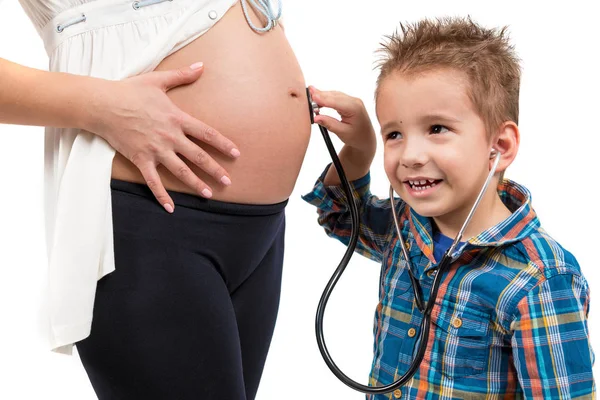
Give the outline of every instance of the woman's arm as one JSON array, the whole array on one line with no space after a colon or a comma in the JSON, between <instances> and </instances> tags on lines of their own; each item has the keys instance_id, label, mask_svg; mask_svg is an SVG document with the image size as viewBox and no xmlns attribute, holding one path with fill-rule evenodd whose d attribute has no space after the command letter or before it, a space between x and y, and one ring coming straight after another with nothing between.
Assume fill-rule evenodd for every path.
<instances>
[{"instance_id":1,"label":"woman's arm","mask_svg":"<svg viewBox=\"0 0 600 400\"><path fill-rule=\"evenodd\" d=\"M60 127L83 127L91 101L89 93L95 93L103 80L63 73L52 73L22 66L0 58L0 123Z\"/></svg>"},{"instance_id":2,"label":"woman's arm","mask_svg":"<svg viewBox=\"0 0 600 400\"><path fill-rule=\"evenodd\" d=\"M198 165L221 183L227 172L202 149L189 139L186 135L202 140L233 158L239 157L239 152L234 144L214 129L180 110L165 93L172 88L197 81L204 69L201 62L182 69L149 73L119 81L113 81L64 73L48 72L22 66L0 58L0 123L60 127L82 128L101 137L138 167L155 196L168 212L172 212L174 206L161 181L156 168L160 163L181 180L200 194L210 187L198 178L180 158L179 154Z\"/></svg>"}]
</instances>

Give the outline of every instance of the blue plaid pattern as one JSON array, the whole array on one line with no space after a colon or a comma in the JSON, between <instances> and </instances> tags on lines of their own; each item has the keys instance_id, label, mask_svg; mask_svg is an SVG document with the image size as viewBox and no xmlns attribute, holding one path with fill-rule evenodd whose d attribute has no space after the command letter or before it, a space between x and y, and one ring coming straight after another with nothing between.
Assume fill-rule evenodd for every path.
<instances>
[{"instance_id":1,"label":"blue plaid pattern","mask_svg":"<svg viewBox=\"0 0 600 400\"><path fill-rule=\"evenodd\" d=\"M592 373L594 354L590 345L587 321L589 310L589 288L575 258L544 231L531 205L530 193L526 188L510 180L504 180L498 188L501 199L512 212L511 217L466 242L461 255L444 276L432 314L432 322L425 357L414 377L400 389L387 395L367 396L371 400L396 399L595 399L595 385ZM359 204L361 223L357 252L381 264L379 300L374 319L374 355L369 384L378 386L392 383L407 370L411 360L422 316L416 307L410 279L394 227L389 199L381 200L370 193L368 175L351 183L354 196ZM415 213L405 202L397 198L396 203L400 224L415 276L419 280L427 301L437 263L433 256L432 220ZM302 198L317 207L319 223L328 235L348 245L352 222L342 186L324 186L323 181L327 168L310 193Z\"/></svg>"}]
</instances>

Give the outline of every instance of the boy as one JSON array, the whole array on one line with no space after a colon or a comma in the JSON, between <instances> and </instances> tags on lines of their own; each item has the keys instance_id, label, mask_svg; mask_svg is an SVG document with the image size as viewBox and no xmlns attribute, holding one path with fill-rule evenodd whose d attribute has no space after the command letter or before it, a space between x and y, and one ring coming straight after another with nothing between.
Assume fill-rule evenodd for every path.
<instances>
[{"instance_id":1,"label":"boy","mask_svg":"<svg viewBox=\"0 0 600 400\"><path fill-rule=\"evenodd\" d=\"M528 189L502 176L516 156L519 144L518 103L520 64L503 31L486 29L467 19L445 19L436 21L425 20L405 27L384 46L376 93L376 110L384 146L384 165L387 176L400 199L396 200L399 222L410 259L409 267L404 259L394 226L389 200L380 200L369 192L369 169L376 150L376 136L362 101L337 92L321 92L311 87L312 98L322 107L332 107L342 116L341 121L320 114L314 120L338 135L345 145L339 156L360 206L361 224L358 252L382 264L380 298L375 319L375 347L370 386L388 385L404 374L411 363L422 315L416 306L407 268L412 268L427 302L437 265L463 224L491 168L495 152L502 154L495 174L464 234L460 256L443 276L432 315L426 354L413 379L393 393L369 397L373 399L595 399L595 386L592 374L593 354L588 337L589 288L574 256L564 249L543 230L532 206ZM328 234L348 244L351 223L349 209L335 168L327 168L305 200L318 207L319 221Z\"/></svg>"}]
</instances>

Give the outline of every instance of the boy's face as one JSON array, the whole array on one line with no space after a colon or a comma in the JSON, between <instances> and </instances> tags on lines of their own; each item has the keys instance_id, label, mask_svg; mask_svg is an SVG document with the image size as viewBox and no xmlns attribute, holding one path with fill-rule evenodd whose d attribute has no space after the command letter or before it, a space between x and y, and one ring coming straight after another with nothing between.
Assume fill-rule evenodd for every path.
<instances>
[{"instance_id":1,"label":"boy's face","mask_svg":"<svg viewBox=\"0 0 600 400\"><path fill-rule=\"evenodd\" d=\"M467 94L468 82L466 75L459 70L443 69L405 77L397 72L388 76L381 84L377 100L377 113L384 145L384 165L387 176L397 194L420 215L430 217L443 217L461 223L466 217L486 179L491 164L490 160L491 142L486 134L484 122L476 112Z\"/></svg>"}]
</instances>

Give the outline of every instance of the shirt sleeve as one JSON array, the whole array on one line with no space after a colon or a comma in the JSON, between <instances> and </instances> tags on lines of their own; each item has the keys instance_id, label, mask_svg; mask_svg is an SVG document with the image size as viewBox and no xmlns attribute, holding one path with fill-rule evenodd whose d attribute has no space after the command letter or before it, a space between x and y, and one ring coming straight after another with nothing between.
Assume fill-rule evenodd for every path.
<instances>
[{"instance_id":1,"label":"shirt sleeve","mask_svg":"<svg viewBox=\"0 0 600 400\"><path fill-rule=\"evenodd\" d=\"M526 399L595 399L595 385L592 372L594 361L594 354L590 344L587 320L589 311L589 289L585 279L581 276L570 274L563 274L552 277L535 287L518 303L516 317L511 325L512 335L512 351L518 378Z\"/></svg>"},{"instance_id":2,"label":"shirt sleeve","mask_svg":"<svg viewBox=\"0 0 600 400\"><path fill-rule=\"evenodd\" d=\"M393 217L389 200L382 200L370 193L370 173L363 177L349 183L359 210L360 226L356 252L368 258L381 263L390 238L391 230L393 223ZM312 191L301 197L307 202L317 207L318 222L329 236L337 239L346 245L350 242L352 224L349 204L344 191L342 185L324 186L323 179L331 165L330 163L317 181ZM396 202L396 208L402 201L398 198Z\"/></svg>"}]
</instances>

